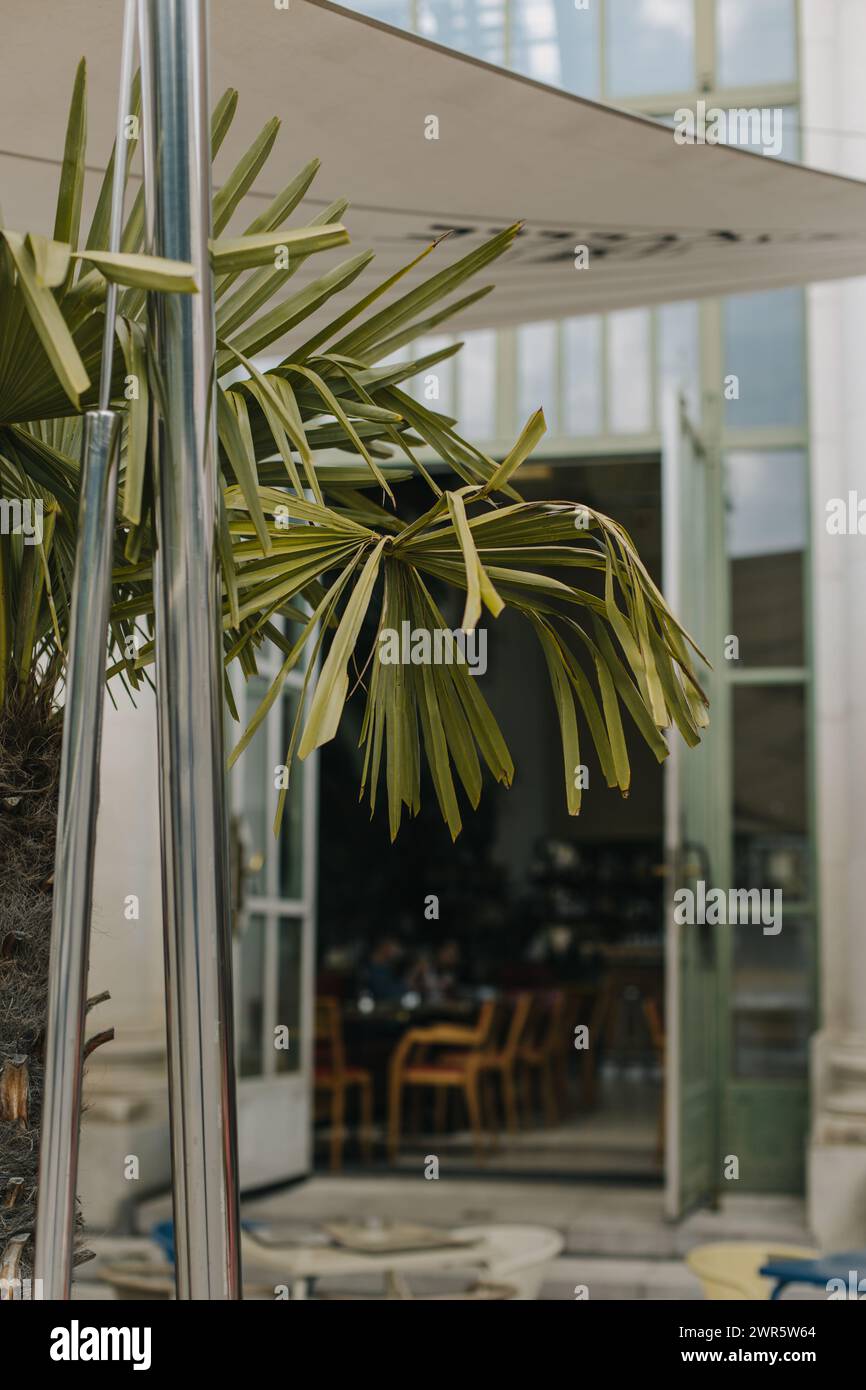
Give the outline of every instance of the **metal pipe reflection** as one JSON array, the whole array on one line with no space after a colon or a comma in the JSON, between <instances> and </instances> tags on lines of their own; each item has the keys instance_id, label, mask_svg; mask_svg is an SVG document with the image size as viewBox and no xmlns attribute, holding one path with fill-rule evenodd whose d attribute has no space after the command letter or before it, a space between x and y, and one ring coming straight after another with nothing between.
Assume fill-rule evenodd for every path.
<instances>
[{"instance_id":1,"label":"metal pipe reflection","mask_svg":"<svg viewBox=\"0 0 866 1390\"><path fill-rule=\"evenodd\" d=\"M108 284L98 409L84 415L78 536L71 596L56 847L41 1133L37 1226L34 1262L35 1279L42 1281L42 1298L69 1299L72 1276L83 1057L101 739L121 417L109 409L116 303L116 287ZM123 210L124 172L124 123L129 109L135 41L134 0L126 0L122 45L109 250L119 249Z\"/></svg>"},{"instance_id":2,"label":"metal pipe reflection","mask_svg":"<svg viewBox=\"0 0 866 1390\"><path fill-rule=\"evenodd\" d=\"M177 1291L179 1299L232 1299L240 1296L234 1058L232 1034L230 904L222 715L221 595L216 560L217 493L214 394L215 326L209 252L211 202L206 0L139 0L147 247L152 254L193 262L199 294L150 294L148 305L155 413L153 443L156 491L156 633L162 866Z\"/></svg>"}]
</instances>

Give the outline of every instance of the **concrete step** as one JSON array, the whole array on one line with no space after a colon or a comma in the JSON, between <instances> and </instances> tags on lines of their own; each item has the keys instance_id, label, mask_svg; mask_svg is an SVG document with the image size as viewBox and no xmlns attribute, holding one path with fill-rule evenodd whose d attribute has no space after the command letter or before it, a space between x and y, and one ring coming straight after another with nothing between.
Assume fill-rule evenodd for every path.
<instances>
[{"instance_id":1,"label":"concrete step","mask_svg":"<svg viewBox=\"0 0 866 1390\"><path fill-rule=\"evenodd\" d=\"M703 1296L700 1284L681 1260L646 1260L564 1255L551 1264L539 1296L541 1300L562 1301L588 1297L589 1301L644 1300L701 1300Z\"/></svg>"}]
</instances>

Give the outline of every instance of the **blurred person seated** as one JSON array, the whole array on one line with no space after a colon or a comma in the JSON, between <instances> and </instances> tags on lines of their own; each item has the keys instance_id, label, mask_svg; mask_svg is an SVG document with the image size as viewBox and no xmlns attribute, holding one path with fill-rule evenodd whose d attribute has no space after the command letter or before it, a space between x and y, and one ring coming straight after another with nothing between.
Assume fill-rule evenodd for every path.
<instances>
[{"instance_id":1,"label":"blurred person seated","mask_svg":"<svg viewBox=\"0 0 866 1390\"><path fill-rule=\"evenodd\" d=\"M406 986L399 967L403 952L400 944L394 937L384 936L375 943L367 963L361 973L364 986L377 1002L399 1000L405 992Z\"/></svg>"},{"instance_id":2,"label":"blurred person seated","mask_svg":"<svg viewBox=\"0 0 866 1390\"><path fill-rule=\"evenodd\" d=\"M426 1003L437 1004L459 996L462 960L460 944L455 940L449 939L438 945L431 958L429 954L422 955L415 963L407 978L409 988L417 991Z\"/></svg>"}]
</instances>

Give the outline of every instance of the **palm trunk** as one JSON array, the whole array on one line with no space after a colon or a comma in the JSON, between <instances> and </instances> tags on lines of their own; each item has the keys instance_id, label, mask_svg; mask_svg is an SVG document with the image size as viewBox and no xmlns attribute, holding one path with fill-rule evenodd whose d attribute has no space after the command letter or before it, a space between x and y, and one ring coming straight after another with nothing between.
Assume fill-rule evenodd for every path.
<instances>
[{"instance_id":1,"label":"palm trunk","mask_svg":"<svg viewBox=\"0 0 866 1390\"><path fill-rule=\"evenodd\" d=\"M0 1277L27 1277L31 1269L35 1226L49 954L52 912L52 881L56 832L62 723L47 701L29 693L8 702L0 717Z\"/></svg>"},{"instance_id":2,"label":"palm trunk","mask_svg":"<svg viewBox=\"0 0 866 1390\"><path fill-rule=\"evenodd\" d=\"M63 717L53 707L51 698L29 689L8 701L0 714L0 1281L28 1279L31 1275L35 1235L53 889ZM114 1038L111 1027L86 1042L82 1063L97 1046ZM88 1008L109 998L107 991L88 1001ZM90 1255L79 1246L75 1256L76 1264ZM0 1299L8 1296L5 1285L0 1282Z\"/></svg>"}]
</instances>

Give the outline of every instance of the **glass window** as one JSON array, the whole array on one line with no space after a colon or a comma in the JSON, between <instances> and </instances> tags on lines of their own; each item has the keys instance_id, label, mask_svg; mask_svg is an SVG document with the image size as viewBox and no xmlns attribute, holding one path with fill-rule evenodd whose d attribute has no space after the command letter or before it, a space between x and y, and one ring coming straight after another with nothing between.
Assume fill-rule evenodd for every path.
<instances>
[{"instance_id":1,"label":"glass window","mask_svg":"<svg viewBox=\"0 0 866 1390\"><path fill-rule=\"evenodd\" d=\"M745 86L764 85L771 82L790 82L796 79L796 28L794 0L716 0L717 82L718 86Z\"/></svg>"},{"instance_id":2,"label":"glass window","mask_svg":"<svg viewBox=\"0 0 866 1390\"><path fill-rule=\"evenodd\" d=\"M303 801L304 765L296 757L291 769L279 837L279 897L299 900L303 895ZM283 721L280 743L280 758L284 757L289 747L300 696L297 690L289 690L281 697ZM276 800L272 798L268 802L276 810ZM269 824L268 831L273 843L272 828Z\"/></svg>"},{"instance_id":3,"label":"glass window","mask_svg":"<svg viewBox=\"0 0 866 1390\"><path fill-rule=\"evenodd\" d=\"M499 65L505 61L505 0L418 0L418 30L423 36L443 45Z\"/></svg>"},{"instance_id":4,"label":"glass window","mask_svg":"<svg viewBox=\"0 0 866 1390\"><path fill-rule=\"evenodd\" d=\"M480 443L493 439L496 432L495 412L496 398L496 334L492 329L467 333L456 361L458 376L458 429L463 436L473 443Z\"/></svg>"},{"instance_id":5,"label":"glass window","mask_svg":"<svg viewBox=\"0 0 866 1390\"><path fill-rule=\"evenodd\" d=\"M251 916L241 933L239 950L240 958L238 993L239 1007L238 1030L238 1058L239 1072L242 1077L260 1075L263 1070L263 1056L262 1049L264 1010L265 919L257 914Z\"/></svg>"},{"instance_id":6,"label":"glass window","mask_svg":"<svg viewBox=\"0 0 866 1390\"><path fill-rule=\"evenodd\" d=\"M737 888L779 890L783 896L783 906L806 902L810 896L808 859L806 761L806 703L804 686L796 684L769 686L736 685L733 691L733 809L735 881Z\"/></svg>"},{"instance_id":7,"label":"glass window","mask_svg":"<svg viewBox=\"0 0 866 1390\"><path fill-rule=\"evenodd\" d=\"M807 532L807 473L804 453L796 451L735 451L726 456L724 473L727 549L730 565L732 631L739 640L739 657L744 665L758 666L801 665L804 659L804 619L803 564Z\"/></svg>"},{"instance_id":8,"label":"glass window","mask_svg":"<svg viewBox=\"0 0 866 1390\"><path fill-rule=\"evenodd\" d=\"M725 376L737 378L732 382L726 381L725 419L728 427L738 429L780 426L801 426L805 418L804 343L804 306L802 289L793 288L727 297L724 302Z\"/></svg>"},{"instance_id":9,"label":"glass window","mask_svg":"<svg viewBox=\"0 0 866 1390\"><path fill-rule=\"evenodd\" d=\"M510 66L520 73L579 95L594 98L600 95L600 53L599 30L600 3L591 3L586 9L578 9L572 0L512 0Z\"/></svg>"},{"instance_id":10,"label":"glass window","mask_svg":"<svg viewBox=\"0 0 866 1390\"><path fill-rule=\"evenodd\" d=\"M644 432L650 430L652 425L651 340L651 317L648 309L618 311L608 316L607 337L607 359L609 416L610 430L615 433Z\"/></svg>"},{"instance_id":11,"label":"glass window","mask_svg":"<svg viewBox=\"0 0 866 1390\"><path fill-rule=\"evenodd\" d=\"M435 412L449 414L453 413L453 388L454 358L450 357L425 369L401 384L401 389L408 390L409 394ZM411 344L407 353L404 349L404 360L418 361L451 345L453 340L450 335L438 334L425 337Z\"/></svg>"},{"instance_id":12,"label":"glass window","mask_svg":"<svg viewBox=\"0 0 866 1390\"><path fill-rule=\"evenodd\" d=\"M696 425L700 417L700 368L699 315L697 303L690 301L663 306L657 312L659 389L664 390L674 385L684 394L692 423Z\"/></svg>"},{"instance_id":13,"label":"glass window","mask_svg":"<svg viewBox=\"0 0 866 1390\"><path fill-rule=\"evenodd\" d=\"M378 20L393 26L412 30L411 0L346 0L346 7L359 13Z\"/></svg>"},{"instance_id":14,"label":"glass window","mask_svg":"<svg viewBox=\"0 0 866 1390\"><path fill-rule=\"evenodd\" d=\"M694 0L606 0L606 80L608 96L618 97L693 90L695 83L694 58Z\"/></svg>"},{"instance_id":15,"label":"glass window","mask_svg":"<svg viewBox=\"0 0 866 1390\"><path fill-rule=\"evenodd\" d=\"M280 918L277 923L277 1003L276 1024L288 1028L288 1048L276 1048L276 1071L281 1072L294 1072L300 1070L301 1058L301 998L302 922L296 918Z\"/></svg>"},{"instance_id":16,"label":"glass window","mask_svg":"<svg viewBox=\"0 0 866 1390\"><path fill-rule=\"evenodd\" d=\"M518 419L515 424L519 429L539 407L543 407L550 435L558 432L557 351L557 324L546 322L519 326L517 333Z\"/></svg>"},{"instance_id":17,"label":"glass window","mask_svg":"<svg viewBox=\"0 0 866 1390\"><path fill-rule=\"evenodd\" d=\"M603 429L602 401L601 322L600 316L584 316L565 321L562 328L564 380L563 385L563 432L570 436L582 436L601 433Z\"/></svg>"},{"instance_id":18,"label":"glass window","mask_svg":"<svg viewBox=\"0 0 866 1390\"><path fill-rule=\"evenodd\" d=\"M798 1078L807 1074L809 1037L813 1027L811 991L812 925L808 919L785 917L783 908L782 931L777 935L765 935L761 925L739 924L731 927L733 970L731 1000L733 1020L734 1074L740 1078Z\"/></svg>"}]
</instances>

